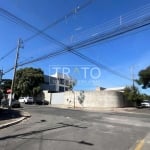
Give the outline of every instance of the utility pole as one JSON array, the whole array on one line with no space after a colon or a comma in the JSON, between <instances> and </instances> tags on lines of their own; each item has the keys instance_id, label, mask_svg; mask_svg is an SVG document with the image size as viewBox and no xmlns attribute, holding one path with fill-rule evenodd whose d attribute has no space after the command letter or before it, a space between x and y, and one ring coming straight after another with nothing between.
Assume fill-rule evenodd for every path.
<instances>
[{"instance_id":1,"label":"utility pole","mask_svg":"<svg viewBox=\"0 0 150 150\"><path fill-rule=\"evenodd\" d=\"M0 70L0 92L2 92L1 85L3 73L3 70ZM1 99L0 101L0 107L1 105Z\"/></svg>"},{"instance_id":2,"label":"utility pole","mask_svg":"<svg viewBox=\"0 0 150 150\"><path fill-rule=\"evenodd\" d=\"M73 104L74 110L76 106L75 105L75 90L74 92L73 87L71 90L73 94Z\"/></svg>"},{"instance_id":3,"label":"utility pole","mask_svg":"<svg viewBox=\"0 0 150 150\"><path fill-rule=\"evenodd\" d=\"M19 51L20 48L23 48L23 42L20 38L18 41L18 42L16 54L16 56L14 68L14 72L11 86L11 92L9 102L9 109L11 109L12 99L13 98L14 86L16 74L16 72L18 65Z\"/></svg>"},{"instance_id":4,"label":"utility pole","mask_svg":"<svg viewBox=\"0 0 150 150\"><path fill-rule=\"evenodd\" d=\"M3 70L0 70L0 91L1 89L1 85L3 73Z\"/></svg>"},{"instance_id":5,"label":"utility pole","mask_svg":"<svg viewBox=\"0 0 150 150\"><path fill-rule=\"evenodd\" d=\"M0 93L1 91L1 86L3 73L3 70L0 70ZM0 105L1 105L1 104L0 103Z\"/></svg>"},{"instance_id":6,"label":"utility pole","mask_svg":"<svg viewBox=\"0 0 150 150\"><path fill-rule=\"evenodd\" d=\"M131 72L132 84L133 90L135 87L135 82L134 84L135 80L134 73L134 67L136 66L131 66Z\"/></svg>"},{"instance_id":7,"label":"utility pole","mask_svg":"<svg viewBox=\"0 0 150 150\"><path fill-rule=\"evenodd\" d=\"M0 82L1 84L3 74L3 70L0 70Z\"/></svg>"}]
</instances>

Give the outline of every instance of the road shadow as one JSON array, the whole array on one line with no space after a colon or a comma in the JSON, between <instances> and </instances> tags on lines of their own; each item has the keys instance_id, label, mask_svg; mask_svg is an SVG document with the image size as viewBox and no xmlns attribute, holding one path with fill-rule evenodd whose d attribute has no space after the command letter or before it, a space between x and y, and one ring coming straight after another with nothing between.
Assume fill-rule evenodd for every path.
<instances>
[{"instance_id":1,"label":"road shadow","mask_svg":"<svg viewBox=\"0 0 150 150\"><path fill-rule=\"evenodd\" d=\"M41 137L25 137L28 136L33 135L41 133L42 135L42 133L47 131L54 130L62 128L72 127L84 129L88 127L78 126L80 125L69 124L61 122L56 125L62 125L60 126L54 127L40 130L27 132L25 133L18 134L6 136L4 137L0 137L0 141L7 140L8 142L8 139L15 139L13 138L20 139L24 139L28 141L33 140L37 140L41 142L38 144L42 143L42 142L47 140L48 141L64 142L68 142L80 144L89 146L93 146L94 144L90 142L82 140L81 141L66 139L60 139L48 138L44 138L43 135L41 139ZM43 120L40 121L43 122ZM19 145L22 146L22 145L23 144ZM18 144L17 147L19 146ZM24 143L26 143L25 141Z\"/></svg>"},{"instance_id":2,"label":"road shadow","mask_svg":"<svg viewBox=\"0 0 150 150\"><path fill-rule=\"evenodd\" d=\"M0 136L0 141L6 140L7 142L10 139L24 139L26 140L22 143L21 141L21 144L17 145L16 146L14 150L19 147L21 147L26 143L27 143L32 140L37 140L39 143L40 149L38 150L41 150L43 145L43 141L49 141L62 142L66 142L79 144L89 146L94 146L94 144L88 141L82 140L76 140L66 139L62 138L64 139L56 138L44 138L43 133L44 132L53 130L57 130L58 129L71 127L75 128L86 129L87 127L74 124L72 124L60 122L60 123L55 124L58 126L53 127L40 130L32 131L24 133L17 134L1 137ZM32 137L34 136L30 137L27 137L33 135L37 135L35 134L42 134L38 137L39 136ZM46 121L47 120L42 120L38 123L42 122L41 123Z\"/></svg>"},{"instance_id":3,"label":"road shadow","mask_svg":"<svg viewBox=\"0 0 150 150\"><path fill-rule=\"evenodd\" d=\"M10 111L10 109L6 109L0 108L0 121L8 120L11 119L18 118L22 116L19 110L15 110L11 109Z\"/></svg>"},{"instance_id":4,"label":"road shadow","mask_svg":"<svg viewBox=\"0 0 150 150\"><path fill-rule=\"evenodd\" d=\"M35 138L31 137L33 138L23 137L18 138L20 139L33 140L39 140L50 141L63 142L68 142L81 144L91 146L95 145L94 144L83 140L79 141L75 140L64 139L60 139L48 138L42 138L42 140L39 136L39 138L33 137Z\"/></svg>"},{"instance_id":5,"label":"road shadow","mask_svg":"<svg viewBox=\"0 0 150 150\"><path fill-rule=\"evenodd\" d=\"M65 125L71 127L82 128L84 128L82 129L87 128L87 127L77 125L64 123L62 122L61 122L57 124Z\"/></svg>"},{"instance_id":6,"label":"road shadow","mask_svg":"<svg viewBox=\"0 0 150 150\"><path fill-rule=\"evenodd\" d=\"M86 127L82 127L78 125L69 124L63 123L59 123L56 125L60 125L55 127L39 130L33 131L32 131L24 133L17 134L5 136L6 137L0 137L0 141L3 140L12 139L13 138L17 138L23 136L28 136L40 133L52 130L56 130L57 129L70 127L83 128L88 128Z\"/></svg>"}]
</instances>

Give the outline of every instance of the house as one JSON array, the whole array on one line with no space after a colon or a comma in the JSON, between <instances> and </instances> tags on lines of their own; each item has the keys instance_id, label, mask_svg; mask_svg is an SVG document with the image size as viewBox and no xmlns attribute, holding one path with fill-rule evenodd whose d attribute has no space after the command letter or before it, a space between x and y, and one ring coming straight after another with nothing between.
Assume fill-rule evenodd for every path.
<instances>
[{"instance_id":1,"label":"house","mask_svg":"<svg viewBox=\"0 0 150 150\"><path fill-rule=\"evenodd\" d=\"M75 83L75 79L74 81L73 78L70 76L65 74L59 73L56 72L55 74L48 76L49 75L44 75L44 84L41 85L42 89L44 90L48 90L50 93L63 92L67 91L71 89Z\"/></svg>"},{"instance_id":2,"label":"house","mask_svg":"<svg viewBox=\"0 0 150 150\"><path fill-rule=\"evenodd\" d=\"M96 91L113 91L124 92L124 91L126 87L118 87L108 88L100 87L96 87Z\"/></svg>"}]
</instances>

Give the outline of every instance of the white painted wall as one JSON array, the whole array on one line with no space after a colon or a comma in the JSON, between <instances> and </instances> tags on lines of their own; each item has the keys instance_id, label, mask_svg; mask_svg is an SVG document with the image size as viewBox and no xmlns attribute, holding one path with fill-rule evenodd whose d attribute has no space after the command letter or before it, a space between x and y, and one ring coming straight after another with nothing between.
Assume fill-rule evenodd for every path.
<instances>
[{"instance_id":1,"label":"white painted wall","mask_svg":"<svg viewBox=\"0 0 150 150\"><path fill-rule=\"evenodd\" d=\"M87 91L81 92L83 91L77 91L71 92L73 91L66 91L68 92L56 93L44 93L46 94L45 97L46 100L50 101L50 95L51 97L51 104L54 105L66 105L66 107L74 107L75 104L75 107L94 107L101 108L99 107L105 108L109 108L124 107L124 103L123 96L121 92L113 91Z\"/></svg>"},{"instance_id":2,"label":"white painted wall","mask_svg":"<svg viewBox=\"0 0 150 150\"><path fill-rule=\"evenodd\" d=\"M64 104L64 92L60 93L52 93L51 102L52 105L60 105Z\"/></svg>"},{"instance_id":3,"label":"white painted wall","mask_svg":"<svg viewBox=\"0 0 150 150\"><path fill-rule=\"evenodd\" d=\"M43 91L44 95L44 99L49 102L50 102L50 99L51 93L47 93L49 92L46 90Z\"/></svg>"}]
</instances>

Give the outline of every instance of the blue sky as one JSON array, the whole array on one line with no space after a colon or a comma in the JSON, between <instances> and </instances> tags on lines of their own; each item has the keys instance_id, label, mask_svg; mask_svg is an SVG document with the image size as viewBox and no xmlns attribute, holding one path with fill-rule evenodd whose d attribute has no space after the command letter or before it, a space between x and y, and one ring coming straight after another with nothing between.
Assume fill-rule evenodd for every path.
<instances>
[{"instance_id":1,"label":"blue sky","mask_svg":"<svg viewBox=\"0 0 150 150\"><path fill-rule=\"evenodd\" d=\"M150 3L150 0L93 0L93 2L86 7L68 18L66 18L60 23L45 31L45 33L61 42L65 43L67 45L71 45L79 41L84 40L90 36L96 34L99 30L103 30L101 24L103 24L110 21L105 28L106 29L110 27L113 19L118 24L120 16L138 17L138 9L137 14L132 11ZM147 67L150 63L149 59L150 57L150 47L149 43L150 35L150 28L148 26L139 30L128 33L118 37L89 46L79 50L81 53L114 70L121 73L131 79L131 69L133 70L136 79L139 71L140 70ZM8 11L32 25L41 30L51 23L65 15L72 10L86 2L88 0L37 0L1 0L0 3L1 8ZM0 12L0 57L2 57L12 49L16 47L18 38L22 38L23 41L35 33L26 28L9 20ZM37 36L28 42L24 42L24 48L20 50L19 62L24 62L44 55L62 48L56 44L41 37L41 36ZM92 64L70 53L65 53L65 54L38 62L26 65L22 67L37 67L42 69L47 74L49 74L50 68L54 65L87 66ZM96 86L109 87L117 87L131 85L131 81L119 77L101 68L101 76L97 84L77 85L75 89L95 89ZM6 71L13 66L15 57L15 50L11 54L4 59L0 61L0 68ZM5 78L12 78L13 73L12 71L2 76ZM73 75L77 80L81 80L81 76ZM143 91L141 92L149 92L149 90Z\"/></svg>"}]
</instances>

